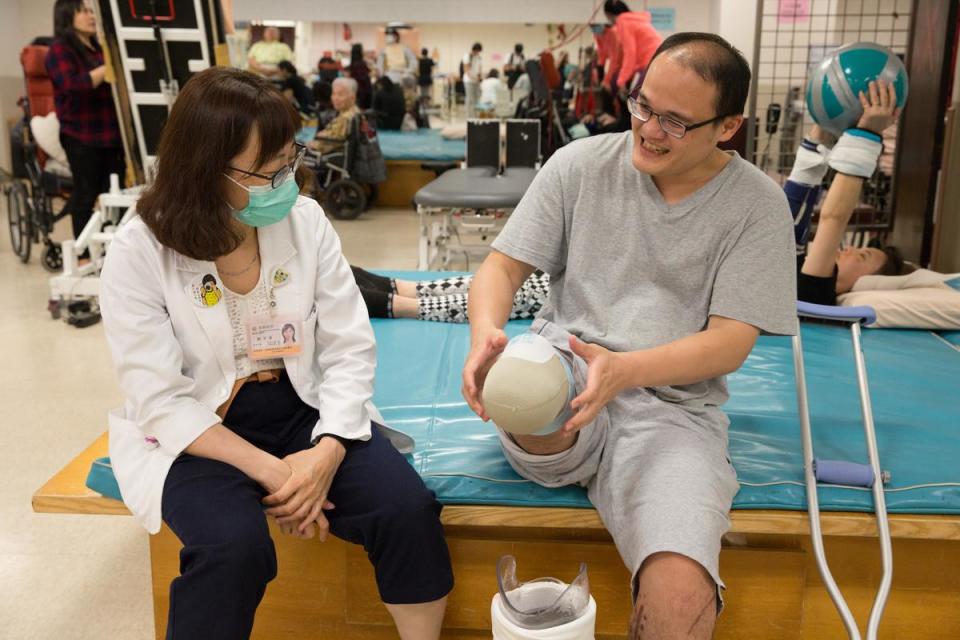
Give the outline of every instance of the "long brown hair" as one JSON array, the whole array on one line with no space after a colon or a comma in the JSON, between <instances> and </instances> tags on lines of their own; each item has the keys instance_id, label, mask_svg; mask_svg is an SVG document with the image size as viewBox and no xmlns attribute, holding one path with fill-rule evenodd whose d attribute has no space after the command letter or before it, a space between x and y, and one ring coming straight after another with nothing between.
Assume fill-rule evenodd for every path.
<instances>
[{"instance_id":1,"label":"long brown hair","mask_svg":"<svg viewBox=\"0 0 960 640\"><path fill-rule=\"evenodd\" d=\"M242 152L254 127L260 136L255 171L292 143L300 122L296 109L266 80L241 70L213 67L194 75L184 86L172 108L162 133L158 148L155 180L138 200L137 211L161 244L194 259L211 260L237 249L242 239L231 226L231 211L225 200L223 175L232 159Z\"/></svg>"}]
</instances>

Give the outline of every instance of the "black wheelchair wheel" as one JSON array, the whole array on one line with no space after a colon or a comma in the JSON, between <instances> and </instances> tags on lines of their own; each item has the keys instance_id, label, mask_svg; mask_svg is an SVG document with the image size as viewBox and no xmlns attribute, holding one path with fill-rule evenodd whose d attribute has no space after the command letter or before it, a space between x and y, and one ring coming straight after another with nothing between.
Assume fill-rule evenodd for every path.
<instances>
[{"instance_id":1,"label":"black wheelchair wheel","mask_svg":"<svg viewBox=\"0 0 960 640\"><path fill-rule=\"evenodd\" d=\"M30 257L33 234L33 228L30 207L26 188L20 181L14 181L7 193L8 224L12 249L23 263L27 263Z\"/></svg>"},{"instance_id":2,"label":"black wheelchair wheel","mask_svg":"<svg viewBox=\"0 0 960 640\"><path fill-rule=\"evenodd\" d=\"M63 267L63 258L61 244L49 241L43 245L44 246L41 252L40 257L41 264L45 270L51 273L59 273Z\"/></svg>"},{"instance_id":3,"label":"black wheelchair wheel","mask_svg":"<svg viewBox=\"0 0 960 640\"><path fill-rule=\"evenodd\" d=\"M359 184L350 180L338 180L329 185L325 193L325 203L328 210L336 219L345 220L351 220L357 218L366 208L366 195Z\"/></svg>"}]
</instances>

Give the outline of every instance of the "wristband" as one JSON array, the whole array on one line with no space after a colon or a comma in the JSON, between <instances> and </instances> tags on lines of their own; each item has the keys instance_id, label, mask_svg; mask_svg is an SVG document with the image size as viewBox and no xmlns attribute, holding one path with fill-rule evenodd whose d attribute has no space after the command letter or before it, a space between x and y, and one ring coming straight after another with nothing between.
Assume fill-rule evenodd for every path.
<instances>
[{"instance_id":1,"label":"wristband","mask_svg":"<svg viewBox=\"0 0 960 640\"><path fill-rule=\"evenodd\" d=\"M793 182L813 186L820 185L828 169L827 158L817 150L816 144L804 139L797 151L793 167L788 179Z\"/></svg>"},{"instance_id":2,"label":"wristband","mask_svg":"<svg viewBox=\"0 0 960 640\"><path fill-rule=\"evenodd\" d=\"M329 437L335 439L348 450L353 441L331 433L323 433L313 439L310 443L315 446L323 439Z\"/></svg>"},{"instance_id":3,"label":"wristband","mask_svg":"<svg viewBox=\"0 0 960 640\"><path fill-rule=\"evenodd\" d=\"M883 148L881 136L863 129L849 129L843 133L829 155L829 163L830 167L841 173L864 178L869 178L875 170L878 160Z\"/></svg>"}]
</instances>

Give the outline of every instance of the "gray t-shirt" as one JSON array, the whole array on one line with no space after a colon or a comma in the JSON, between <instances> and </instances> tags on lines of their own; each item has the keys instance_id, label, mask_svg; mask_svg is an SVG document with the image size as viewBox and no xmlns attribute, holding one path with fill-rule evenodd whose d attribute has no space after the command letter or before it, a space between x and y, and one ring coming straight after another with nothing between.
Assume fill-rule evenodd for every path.
<instances>
[{"instance_id":1,"label":"gray t-shirt","mask_svg":"<svg viewBox=\"0 0 960 640\"><path fill-rule=\"evenodd\" d=\"M785 194L771 179L735 154L717 176L696 192L676 205L667 205L650 177L632 166L632 132L581 139L559 150L542 168L493 245L496 250L551 274L551 296L539 315L584 340L620 352L655 347L701 331L713 314L745 322L771 334L791 335L797 331L794 242L792 220ZM728 398L724 377L693 384L655 389L660 398L711 413Z\"/></svg>"}]
</instances>

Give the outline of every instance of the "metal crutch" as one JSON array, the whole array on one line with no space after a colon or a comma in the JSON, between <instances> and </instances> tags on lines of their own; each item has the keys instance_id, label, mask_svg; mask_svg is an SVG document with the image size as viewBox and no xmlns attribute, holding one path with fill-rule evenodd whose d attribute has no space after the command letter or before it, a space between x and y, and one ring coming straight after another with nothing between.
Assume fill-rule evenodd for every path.
<instances>
[{"instance_id":1,"label":"metal crutch","mask_svg":"<svg viewBox=\"0 0 960 640\"><path fill-rule=\"evenodd\" d=\"M860 326L872 324L876 319L875 311L870 307L837 307L797 302L798 316L849 324L852 338L865 436L869 461L870 478L880 544L883 575L871 612L866 636L867 640L875 640L891 585L893 572L892 547L883 486L884 475L881 471L861 340ZM851 640L861 640L859 628L829 569L824 550L817 493L817 480L809 413L801 336L799 329L793 340L793 350L804 459L807 498L812 542L820 574L841 617Z\"/></svg>"}]
</instances>

